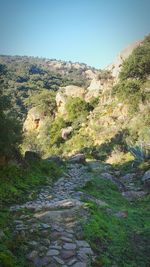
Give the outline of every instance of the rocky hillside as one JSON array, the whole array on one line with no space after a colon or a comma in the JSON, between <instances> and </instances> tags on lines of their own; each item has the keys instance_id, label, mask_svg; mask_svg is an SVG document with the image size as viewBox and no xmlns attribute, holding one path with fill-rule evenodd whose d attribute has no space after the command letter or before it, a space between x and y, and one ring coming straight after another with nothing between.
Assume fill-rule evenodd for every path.
<instances>
[{"instance_id":1,"label":"rocky hillside","mask_svg":"<svg viewBox=\"0 0 150 267\"><path fill-rule=\"evenodd\" d=\"M0 180L1 184L0 191L0 257L0 267L27 267L31 266L40 267L44 266L51 267L69 266L74 267L149 267L150 233L149 203L150 195L150 134L150 34L144 40L131 46L123 51L115 62L105 70L97 70L90 68L83 64L24 57L13 57L1 56L0 61ZM20 129L20 124L17 118L18 116L23 126L23 135ZM12 99L13 109L10 102L10 95Z\"/></svg>"},{"instance_id":2,"label":"rocky hillside","mask_svg":"<svg viewBox=\"0 0 150 267\"><path fill-rule=\"evenodd\" d=\"M36 95L30 98L30 103L32 107L28 113L27 117L24 124L25 138L24 145L24 149L34 149L41 152L43 156L54 154L65 156L79 152L83 152L92 157L97 157L101 159L105 158L105 154L107 154L108 161L112 161L111 156L115 158L115 154L119 154L124 158L124 153L128 156L129 147L135 146L139 146L149 151L149 128L150 122L148 117L149 111L149 94L150 88L149 77L150 73L149 69L150 59L150 43L148 35L144 40L131 45L120 54L119 59L114 62L108 70L100 71L97 74L90 82L88 87L79 86L71 84L59 87L52 101L52 96L47 92L43 92L39 95L40 101L36 100ZM53 108L53 112L48 112L50 104ZM44 99L47 98L47 103Z\"/></svg>"},{"instance_id":3,"label":"rocky hillside","mask_svg":"<svg viewBox=\"0 0 150 267\"><path fill-rule=\"evenodd\" d=\"M15 110L22 119L25 116L28 109L29 108L25 101L29 96L34 94L43 90L53 91L57 91L60 87L70 85L82 86L86 88L89 86L91 80L96 77L99 71L82 63L75 63L52 59L53 60L22 56L0 56L0 64L4 64L7 68L7 73L5 76L5 84L7 89L6 94L12 98L12 102Z\"/></svg>"}]
</instances>

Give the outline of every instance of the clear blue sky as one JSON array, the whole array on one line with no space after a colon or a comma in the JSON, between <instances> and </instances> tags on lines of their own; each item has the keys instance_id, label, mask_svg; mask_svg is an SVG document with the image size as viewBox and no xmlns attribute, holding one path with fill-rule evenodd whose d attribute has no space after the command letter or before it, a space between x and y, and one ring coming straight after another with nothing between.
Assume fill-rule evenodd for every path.
<instances>
[{"instance_id":1,"label":"clear blue sky","mask_svg":"<svg viewBox=\"0 0 150 267\"><path fill-rule=\"evenodd\" d=\"M140 39L145 35L150 32L150 0L0 0L0 54L20 55L24 55L44 57L83 62L98 68L102 68L110 63L116 55L116 54L130 43Z\"/></svg>"}]
</instances>

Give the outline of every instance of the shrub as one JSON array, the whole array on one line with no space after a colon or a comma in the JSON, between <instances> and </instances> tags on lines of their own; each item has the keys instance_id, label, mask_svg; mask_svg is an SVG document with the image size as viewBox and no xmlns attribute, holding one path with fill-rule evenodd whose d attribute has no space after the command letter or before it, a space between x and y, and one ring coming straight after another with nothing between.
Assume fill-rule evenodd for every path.
<instances>
[{"instance_id":1,"label":"shrub","mask_svg":"<svg viewBox=\"0 0 150 267\"><path fill-rule=\"evenodd\" d=\"M68 99L67 103L66 104L66 108L68 116L68 119L72 122L76 121L77 120L81 123L86 120L87 117L89 112L91 109L90 105L80 98L78 97L74 98L72 98Z\"/></svg>"}]
</instances>

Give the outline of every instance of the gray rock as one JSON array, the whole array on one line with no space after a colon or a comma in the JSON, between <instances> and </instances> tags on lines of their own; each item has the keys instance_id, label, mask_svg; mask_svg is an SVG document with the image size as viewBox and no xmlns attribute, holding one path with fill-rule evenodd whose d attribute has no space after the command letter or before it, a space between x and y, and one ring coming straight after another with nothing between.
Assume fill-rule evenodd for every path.
<instances>
[{"instance_id":1,"label":"gray rock","mask_svg":"<svg viewBox=\"0 0 150 267\"><path fill-rule=\"evenodd\" d=\"M38 242L33 240L34 241L30 241L28 244L31 246L36 247L38 244Z\"/></svg>"},{"instance_id":2,"label":"gray rock","mask_svg":"<svg viewBox=\"0 0 150 267\"><path fill-rule=\"evenodd\" d=\"M133 173L129 173L125 175L121 178L123 181L128 181L126 182L131 181L132 181L132 180L135 176L137 174Z\"/></svg>"},{"instance_id":3,"label":"gray rock","mask_svg":"<svg viewBox=\"0 0 150 267\"><path fill-rule=\"evenodd\" d=\"M59 255L59 251L55 249L51 249L47 252L47 256L55 256Z\"/></svg>"},{"instance_id":4,"label":"gray rock","mask_svg":"<svg viewBox=\"0 0 150 267\"><path fill-rule=\"evenodd\" d=\"M68 266L71 266L78 261L76 258L71 259L68 263L67 261Z\"/></svg>"},{"instance_id":5,"label":"gray rock","mask_svg":"<svg viewBox=\"0 0 150 267\"><path fill-rule=\"evenodd\" d=\"M67 140L68 138L68 137L73 130L74 129L70 126L66 128L63 128L61 133L62 139Z\"/></svg>"},{"instance_id":6,"label":"gray rock","mask_svg":"<svg viewBox=\"0 0 150 267\"><path fill-rule=\"evenodd\" d=\"M120 211L116 213L115 212L115 216L119 218L127 218L128 216L128 212L126 211Z\"/></svg>"},{"instance_id":7,"label":"gray rock","mask_svg":"<svg viewBox=\"0 0 150 267\"><path fill-rule=\"evenodd\" d=\"M74 163L79 163L84 164L85 162L85 155L83 154L77 154L73 156L69 159L69 162Z\"/></svg>"},{"instance_id":8,"label":"gray rock","mask_svg":"<svg viewBox=\"0 0 150 267\"><path fill-rule=\"evenodd\" d=\"M128 200L131 201L136 200L136 199L144 197L146 194L146 192L142 191L125 191L127 192L123 192L122 195L123 196Z\"/></svg>"},{"instance_id":9,"label":"gray rock","mask_svg":"<svg viewBox=\"0 0 150 267\"><path fill-rule=\"evenodd\" d=\"M40 226L41 228L46 229L50 228L50 225L43 223L41 223Z\"/></svg>"},{"instance_id":10,"label":"gray rock","mask_svg":"<svg viewBox=\"0 0 150 267\"><path fill-rule=\"evenodd\" d=\"M35 261L33 260L38 256L38 252L35 250L33 251L27 255L27 259L31 261Z\"/></svg>"},{"instance_id":11,"label":"gray rock","mask_svg":"<svg viewBox=\"0 0 150 267\"><path fill-rule=\"evenodd\" d=\"M142 178L142 181L149 180L150 178L150 170L149 170L145 172Z\"/></svg>"},{"instance_id":12,"label":"gray rock","mask_svg":"<svg viewBox=\"0 0 150 267\"><path fill-rule=\"evenodd\" d=\"M71 266L73 267L87 267L87 264L83 262L76 262L76 263Z\"/></svg>"},{"instance_id":13,"label":"gray rock","mask_svg":"<svg viewBox=\"0 0 150 267\"><path fill-rule=\"evenodd\" d=\"M40 243L46 246L49 246L50 244L50 240L45 238L41 240L40 239Z\"/></svg>"},{"instance_id":14,"label":"gray rock","mask_svg":"<svg viewBox=\"0 0 150 267\"><path fill-rule=\"evenodd\" d=\"M67 242L72 243L72 239L64 236L60 238L62 239L60 240Z\"/></svg>"},{"instance_id":15,"label":"gray rock","mask_svg":"<svg viewBox=\"0 0 150 267\"><path fill-rule=\"evenodd\" d=\"M64 264L64 261L61 259L55 256L53 258L55 259L57 263L62 264Z\"/></svg>"},{"instance_id":16,"label":"gray rock","mask_svg":"<svg viewBox=\"0 0 150 267\"><path fill-rule=\"evenodd\" d=\"M145 183L143 184L149 188L150 188L150 170L149 170L145 172L142 178L142 181Z\"/></svg>"},{"instance_id":17,"label":"gray rock","mask_svg":"<svg viewBox=\"0 0 150 267\"><path fill-rule=\"evenodd\" d=\"M72 250L76 249L76 244L74 243L65 243L63 246L63 248L68 250Z\"/></svg>"},{"instance_id":18,"label":"gray rock","mask_svg":"<svg viewBox=\"0 0 150 267\"><path fill-rule=\"evenodd\" d=\"M90 247L90 245L84 240L76 240L76 243L78 247Z\"/></svg>"},{"instance_id":19,"label":"gray rock","mask_svg":"<svg viewBox=\"0 0 150 267\"><path fill-rule=\"evenodd\" d=\"M70 250L63 250L61 253L61 257L65 260L66 260L74 256L75 256L76 252L73 250L68 251Z\"/></svg>"}]
</instances>

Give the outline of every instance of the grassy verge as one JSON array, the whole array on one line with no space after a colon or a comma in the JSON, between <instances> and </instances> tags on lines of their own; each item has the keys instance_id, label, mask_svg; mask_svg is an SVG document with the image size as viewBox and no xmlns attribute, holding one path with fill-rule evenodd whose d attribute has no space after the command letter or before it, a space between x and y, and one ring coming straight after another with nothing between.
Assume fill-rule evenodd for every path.
<instances>
[{"instance_id":1,"label":"grassy verge","mask_svg":"<svg viewBox=\"0 0 150 267\"><path fill-rule=\"evenodd\" d=\"M51 184L57 179L61 176L64 167L59 167L56 163L44 161L41 160L37 162L31 163L25 168L17 166L11 165L6 166L0 169L0 180L1 184L0 189L0 206L1 204L0 214L0 266L5 267L27 267L28 265L25 260L24 253L24 249L26 241L25 238L17 239L13 235L13 226L14 214L8 210L11 203L12 204L21 203L25 201L34 199L37 193L43 185Z\"/></svg>"},{"instance_id":2,"label":"grassy verge","mask_svg":"<svg viewBox=\"0 0 150 267\"><path fill-rule=\"evenodd\" d=\"M93 180L86 185L82 190L96 197L107 202L108 207L99 207L91 202L92 203L88 203L91 215L90 219L87 224L84 225L84 232L86 239L90 242L92 247L98 256L95 263L94 262L94 267L108 266L125 267L146 267L150 266L149 254L150 248L150 212L149 203L150 197L148 196L142 200L138 200L135 202L130 203L123 198L118 190L114 184L110 181L102 180L104 179L93 178ZM116 216L118 211L123 212L128 215L124 217L126 218Z\"/></svg>"}]
</instances>

